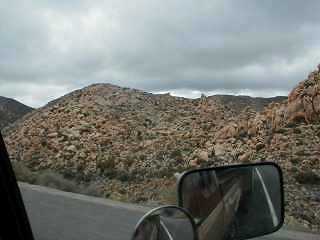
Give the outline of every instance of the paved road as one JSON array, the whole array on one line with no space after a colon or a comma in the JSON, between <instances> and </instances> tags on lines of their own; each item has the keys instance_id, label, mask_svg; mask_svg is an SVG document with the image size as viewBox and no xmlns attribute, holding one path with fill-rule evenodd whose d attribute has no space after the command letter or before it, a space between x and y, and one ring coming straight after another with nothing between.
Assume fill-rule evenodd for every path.
<instances>
[{"instance_id":1,"label":"paved road","mask_svg":"<svg viewBox=\"0 0 320 240\"><path fill-rule=\"evenodd\" d=\"M125 204L113 201L64 192L43 187L20 183L20 186L30 220L36 240L101 240L105 239L112 240L123 240L130 239L131 234L136 223L141 216L150 209L143 207L130 204ZM319 235L315 235L297 232L283 230L275 234L258 239L275 240L298 240L302 239L315 240L319 240Z\"/></svg>"},{"instance_id":2,"label":"paved road","mask_svg":"<svg viewBox=\"0 0 320 240\"><path fill-rule=\"evenodd\" d=\"M130 239L130 237L135 225L148 209L134 205L123 204L113 201L103 199L88 197L76 194L66 193L59 191L42 187L25 184L20 184L23 197L36 240L101 240L105 239L110 240L123 240Z\"/></svg>"}]
</instances>

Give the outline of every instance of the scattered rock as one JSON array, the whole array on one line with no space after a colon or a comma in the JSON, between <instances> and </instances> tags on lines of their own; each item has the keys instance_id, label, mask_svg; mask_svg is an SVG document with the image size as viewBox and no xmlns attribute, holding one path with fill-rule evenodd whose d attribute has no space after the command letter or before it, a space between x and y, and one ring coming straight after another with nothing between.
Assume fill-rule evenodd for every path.
<instances>
[{"instance_id":1,"label":"scattered rock","mask_svg":"<svg viewBox=\"0 0 320 240\"><path fill-rule=\"evenodd\" d=\"M208 161L209 160L209 156L208 152L204 150L200 150L198 154L198 158L202 161Z\"/></svg>"},{"instance_id":2,"label":"scattered rock","mask_svg":"<svg viewBox=\"0 0 320 240\"><path fill-rule=\"evenodd\" d=\"M49 134L46 136L49 138L56 138L58 135L58 133L54 132Z\"/></svg>"},{"instance_id":3,"label":"scattered rock","mask_svg":"<svg viewBox=\"0 0 320 240\"><path fill-rule=\"evenodd\" d=\"M248 152L244 154L239 157L239 161L242 163L246 163L250 162L250 160L252 153L250 152Z\"/></svg>"},{"instance_id":4,"label":"scattered rock","mask_svg":"<svg viewBox=\"0 0 320 240\"><path fill-rule=\"evenodd\" d=\"M255 147L256 151L258 151L265 147L265 144L260 142L258 143L257 143Z\"/></svg>"}]
</instances>

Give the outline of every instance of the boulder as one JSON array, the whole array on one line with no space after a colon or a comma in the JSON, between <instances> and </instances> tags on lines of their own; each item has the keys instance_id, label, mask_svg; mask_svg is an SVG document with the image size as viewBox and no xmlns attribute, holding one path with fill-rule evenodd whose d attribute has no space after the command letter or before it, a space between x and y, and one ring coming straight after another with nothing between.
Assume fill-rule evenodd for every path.
<instances>
[{"instance_id":1,"label":"boulder","mask_svg":"<svg viewBox=\"0 0 320 240\"><path fill-rule=\"evenodd\" d=\"M249 151L249 152L244 153L243 155L239 156L239 161L242 163L246 163L250 162L252 154L253 153Z\"/></svg>"},{"instance_id":2,"label":"boulder","mask_svg":"<svg viewBox=\"0 0 320 240\"><path fill-rule=\"evenodd\" d=\"M223 144L216 144L214 147L214 153L216 157L224 157L227 152L226 146Z\"/></svg>"},{"instance_id":3,"label":"boulder","mask_svg":"<svg viewBox=\"0 0 320 240\"><path fill-rule=\"evenodd\" d=\"M200 150L198 153L198 158L202 161L208 161L209 160L209 156L208 151L204 150Z\"/></svg>"}]
</instances>

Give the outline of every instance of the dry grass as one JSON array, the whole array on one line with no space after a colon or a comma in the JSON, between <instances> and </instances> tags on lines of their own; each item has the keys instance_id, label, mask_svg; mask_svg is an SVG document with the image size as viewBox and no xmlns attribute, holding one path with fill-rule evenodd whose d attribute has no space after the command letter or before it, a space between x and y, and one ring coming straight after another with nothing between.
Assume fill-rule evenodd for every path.
<instances>
[{"instance_id":1,"label":"dry grass","mask_svg":"<svg viewBox=\"0 0 320 240\"><path fill-rule=\"evenodd\" d=\"M20 181L30 183L32 184L35 183L36 179L36 175L22 162L18 162L14 161L16 162L12 162L12 166L16 176L17 180Z\"/></svg>"},{"instance_id":2,"label":"dry grass","mask_svg":"<svg viewBox=\"0 0 320 240\"><path fill-rule=\"evenodd\" d=\"M162 189L161 193L160 200L162 204L175 205L177 204L177 193L176 186L171 186L173 187L168 187L164 189Z\"/></svg>"},{"instance_id":3,"label":"dry grass","mask_svg":"<svg viewBox=\"0 0 320 240\"><path fill-rule=\"evenodd\" d=\"M75 181L70 179L66 179L63 175L48 169L43 171L35 172L31 171L23 162L12 162L12 164L17 180L23 182L44 186L68 192L79 193L86 195L98 197L103 197L103 193L100 188L98 184L94 182L91 182L85 185L80 185Z\"/></svg>"}]
</instances>

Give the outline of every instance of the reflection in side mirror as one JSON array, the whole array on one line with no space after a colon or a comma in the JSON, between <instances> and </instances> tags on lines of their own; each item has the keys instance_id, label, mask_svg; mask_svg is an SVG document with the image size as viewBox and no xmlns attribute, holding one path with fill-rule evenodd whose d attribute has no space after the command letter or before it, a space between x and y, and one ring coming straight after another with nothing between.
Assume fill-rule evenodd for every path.
<instances>
[{"instance_id":1,"label":"reflection in side mirror","mask_svg":"<svg viewBox=\"0 0 320 240\"><path fill-rule=\"evenodd\" d=\"M133 235L132 240L198 240L197 236L195 223L189 213L185 210L181 208L174 206L166 206L152 210L143 217L138 223L136 227Z\"/></svg>"},{"instance_id":2,"label":"reflection in side mirror","mask_svg":"<svg viewBox=\"0 0 320 240\"><path fill-rule=\"evenodd\" d=\"M179 184L179 205L189 211L195 220L200 240L217 240L246 239L263 235L274 232L282 226L284 218L283 202L282 174L279 167L272 163L260 163L262 164L241 165L213 168L193 170L184 174L181 178Z\"/></svg>"}]
</instances>

